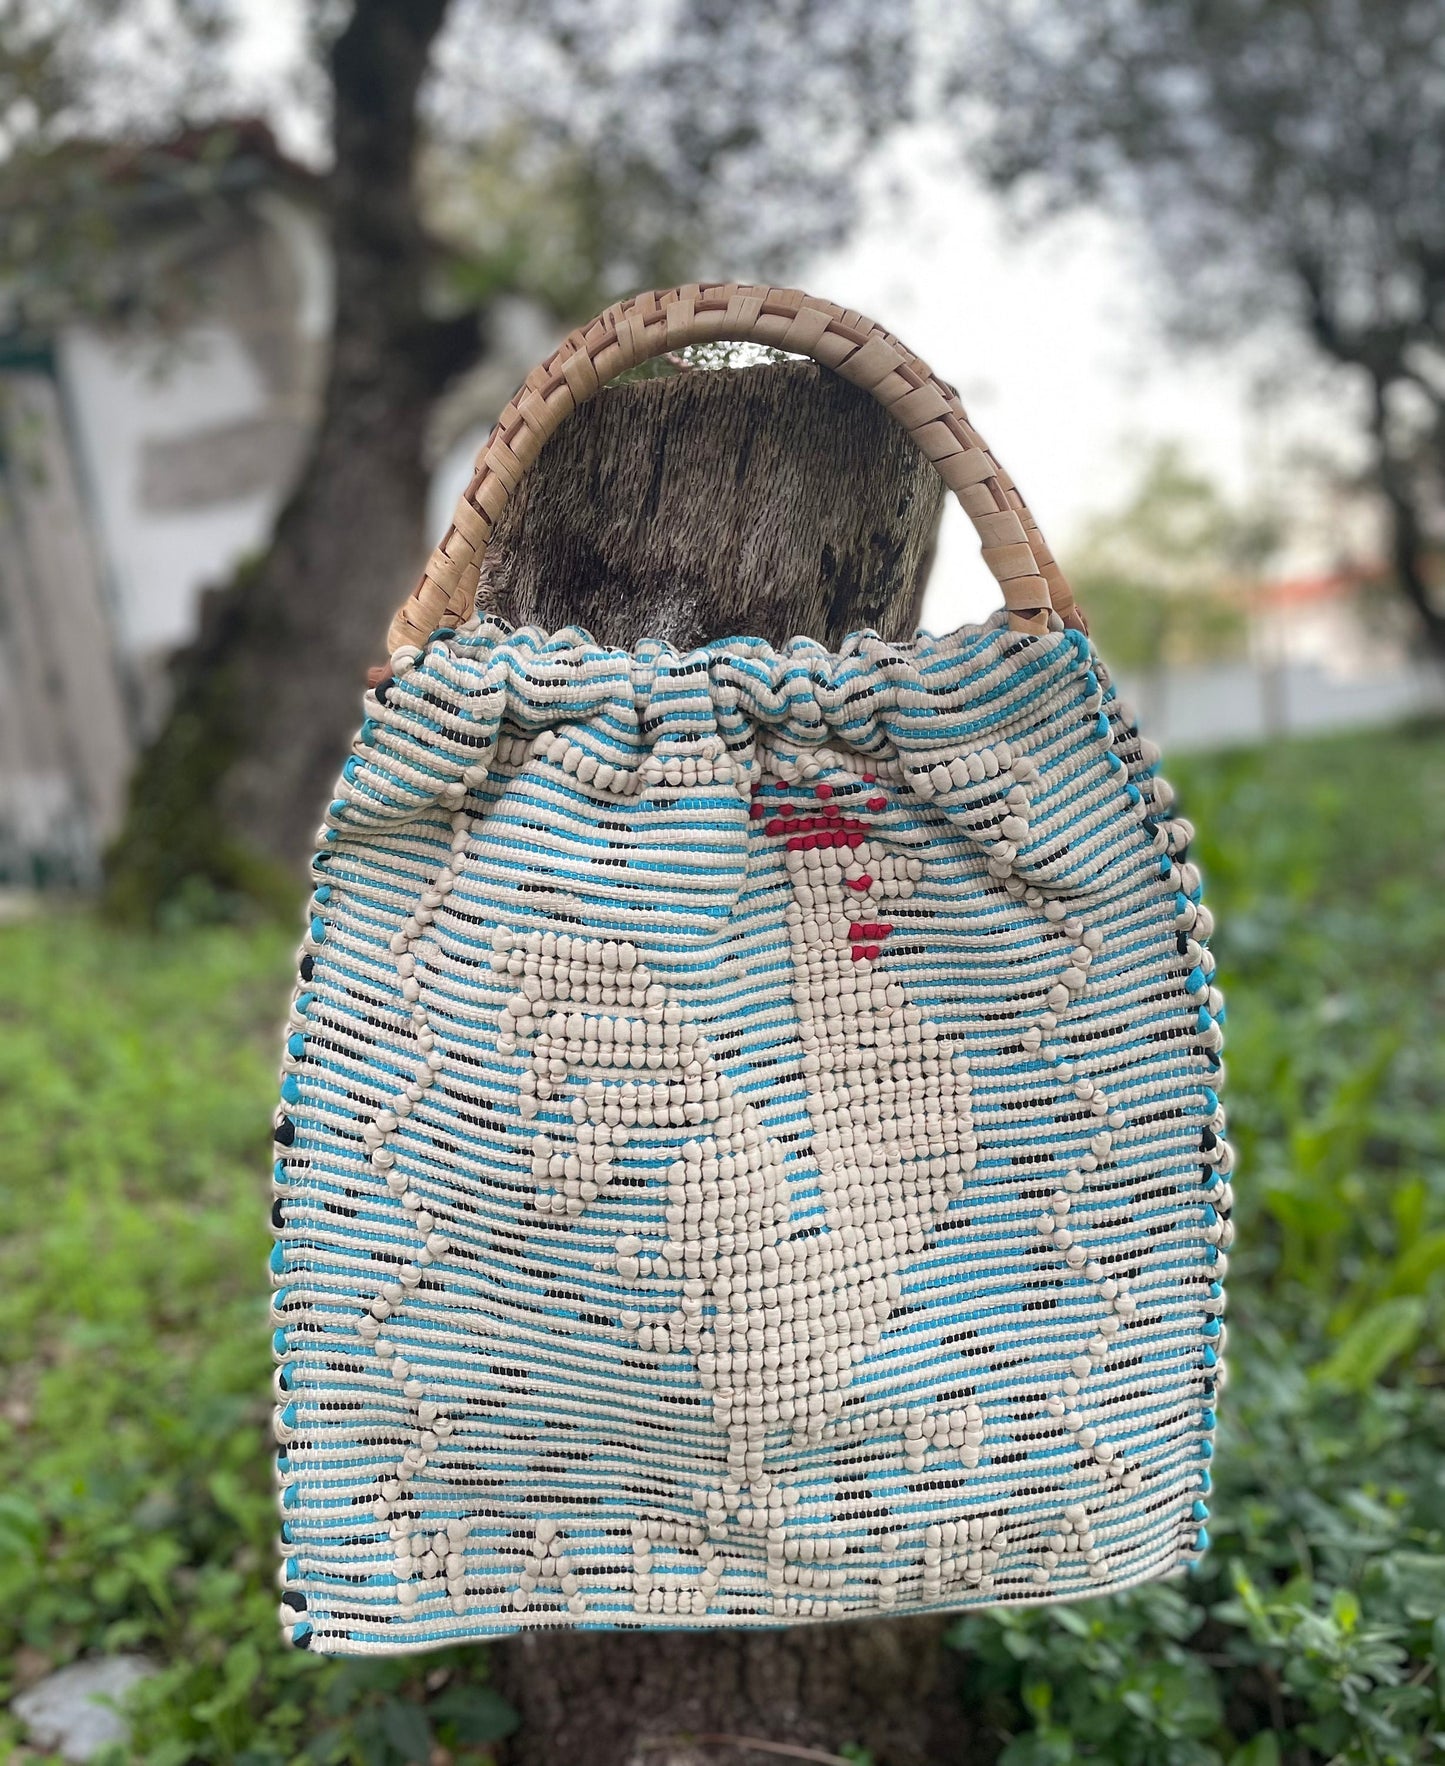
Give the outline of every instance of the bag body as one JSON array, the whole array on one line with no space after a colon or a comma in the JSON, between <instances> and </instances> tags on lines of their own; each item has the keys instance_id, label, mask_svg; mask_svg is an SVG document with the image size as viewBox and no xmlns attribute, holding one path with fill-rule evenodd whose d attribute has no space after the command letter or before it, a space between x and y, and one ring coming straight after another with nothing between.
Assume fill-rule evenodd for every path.
<instances>
[{"instance_id":1,"label":"bag body","mask_svg":"<svg viewBox=\"0 0 1445 1766\"><path fill-rule=\"evenodd\" d=\"M832 654L806 640L609 650L579 631L513 631L479 614L392 654L325 822L276 1119L274 1278L285 1623L294 1642L332 1653L399 1652L541 1627L758 1625L1084 1597L1178 1569L1204 1549L1231 1207L1209 922L1170 792L1086 637L1054 616L1023 632L1006 614L943 639L894 646L863 632Z\"/></svg>"}]
</instances>

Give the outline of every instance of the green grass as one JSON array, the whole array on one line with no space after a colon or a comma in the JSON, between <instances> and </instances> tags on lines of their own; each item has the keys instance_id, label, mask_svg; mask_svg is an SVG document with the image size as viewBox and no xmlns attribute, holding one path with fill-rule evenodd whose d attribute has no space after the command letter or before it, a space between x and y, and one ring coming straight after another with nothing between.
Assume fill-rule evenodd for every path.
<instances>
[{"instance_id":1,"label":"green grass","mask_svg":"<svg viewBox=\"0 0 1445 1766\"><path fill-rule=\"evenodd\" d=\"M1229 1102L1240 1147L1240 1251L1231 1274L1232 1387L1225 1397L1214 1552L1188 1581L1056 1612L969 1617L956 1628L970 1706L982 1711L1008 1766L1098 1761L1128 1766L1224 1766L1445 1760L1445 1356L1445 733L1426 729L1203 759L1170 768L1199 836L1230 999ZM300 1759L398 1766L442 1742L456 1759L481 1760L508 1720L477 1649L393 1664L330 1664L281 1649L276 1621L265 1298L267 1131L292 940L272 930L196 929L156 941L58 915L0 932L0 1662L27 1677L87 1652L142 1648L167 1666L140 1694L134 1757L161 1766L200 1760L259 1766Z\"/></svg>"}]
</instances>

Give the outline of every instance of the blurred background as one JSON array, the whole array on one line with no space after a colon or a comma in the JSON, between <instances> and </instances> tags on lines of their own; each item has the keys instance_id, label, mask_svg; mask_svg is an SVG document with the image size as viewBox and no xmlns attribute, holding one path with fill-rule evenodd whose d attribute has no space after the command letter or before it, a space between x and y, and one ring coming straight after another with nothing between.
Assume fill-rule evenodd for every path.
<instances>
[{"instance_id":1,"label":"blurred background","mask_svg":"<svg viewBox=\"0 0 1445 1766\"><path fill-rule=\"evenodd\" d=\"M570 326L635 288L709 278L788 280L877 317L947 376L1024 490L1198 825L1231 996L1231 1102L1243 1151L1236 1382L1224 1412L1217 1547L1192 1581L1059 1613L970 1618L954 1634L967 1759L1212 1766L1445 1759L1445 1399L1441 1399L1445 1198L1445 0L629 0L0 0L0 1220L0 1589L11 1741L20 1759L59 1747L150 1761L479 1761L504 1754L511 1713L486 1684L485 1651L413 1664L332 1666L281 1654L270 1591L266 1341L256 1313L272 1047L300 894L292 878L357 717L357 683L500 404ZM996 604L966 521L949 512L924 614L939 632ZM83 1673L116 1675L130 1714L96 1719Z\"/></svg>"}]
</instances>

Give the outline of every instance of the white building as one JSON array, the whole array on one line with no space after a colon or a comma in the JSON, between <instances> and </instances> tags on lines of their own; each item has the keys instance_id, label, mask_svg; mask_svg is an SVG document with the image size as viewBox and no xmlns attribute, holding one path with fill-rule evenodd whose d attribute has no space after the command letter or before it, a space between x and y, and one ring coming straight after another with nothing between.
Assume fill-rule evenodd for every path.
<instances>
[{"instance_id":1,"label":"white building","mask_svg":"<svg viewBox=\"0 0 1445 1766\"><path fill-rule=\"evenodd\" d=\"M193 630L199 593L261 545L302 461L318 408L331 315L330 262L308 175L283 160L259 124L226 130L222 196L199 203L178 176L217 144L218 130L184 136L169 148L103 162L116 191L118 226L145 226L146 244L201 290L193 319L162 335L145 326L111 327L75 320L40 336L17 320L0 341L0 884L89 881L122 812L126 778L163 699L164 657Z\"/></svg>"},{"instance_id":2,"label":"white building","mask_svg":"<svg viewBox=\"0 0 1445 1766\"><path fill-rule=\"evenodd\" d=\"M115 183L118 210L135 209L150 245L201 291L190 320L159 334L150 326L68 322L43 335L6 321L0 289L0 886L94 881L103 847L119 826L129 772L166 701L165 660L195 629L200 595L265 545L282 502L298 476L320 408L332 314L331 257L312 175L283 158L263 124L239 123L193 132L160 149L94 149L99 170ZM440 533L484 431L529 367L556 345L556 328L534 305L504 298L493 304L486 360L444 400L437 416L432 526ZM189 173L203 157L219 195L198 200Z\"/></svg>"}]
</instances>

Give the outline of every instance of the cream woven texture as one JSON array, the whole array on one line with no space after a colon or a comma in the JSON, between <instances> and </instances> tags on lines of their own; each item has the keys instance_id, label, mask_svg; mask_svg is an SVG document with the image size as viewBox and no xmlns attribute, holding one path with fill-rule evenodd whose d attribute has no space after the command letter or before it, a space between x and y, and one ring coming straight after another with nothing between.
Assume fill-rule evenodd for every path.
<instances>
[{"instance_id":1,"label":"cream woven texture","mask_svg":"<svg viewBox=\"0 0 1445 1766\"><path fill-rule=\"evenodd\" d=\"M403 1651L534 1627L752 1625L1086 1596L1176 1569L1203 1548L1231 1200L1218 1090L1220 1008L1185 822L1081 634L1015 635L1000 616L985 626L899 648L863 634L834 656L809 643L720 642L685 658L654 644L629 657L585 637L472 625L393 658L326 821L277 1117L275 1303L285 1621L295 1641L326 1652Z\"/></svg>"}]
</instances>

